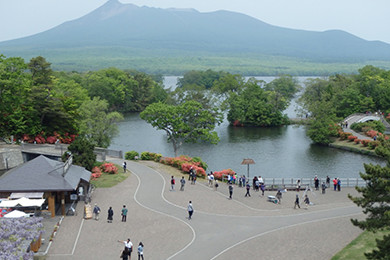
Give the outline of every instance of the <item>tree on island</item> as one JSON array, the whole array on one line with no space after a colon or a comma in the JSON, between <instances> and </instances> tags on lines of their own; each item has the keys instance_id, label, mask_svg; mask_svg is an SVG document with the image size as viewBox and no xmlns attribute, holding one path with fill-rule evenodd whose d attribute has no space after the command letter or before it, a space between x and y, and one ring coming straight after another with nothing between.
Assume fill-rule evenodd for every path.
<instances>
[{"instance_id":1,"label":"tree on island","mask_svg":"<svg viewBox=\"0 0 390 260\"><path fill-rule=\"evenodd\" d=\"M366 164L364 165L365 173L360 173L361 178L366 181L366 187L356 187L356 190L363 195L362 196L356 197L349 195L348 196L353 202L364 209L363 212L368 215L366 219L360 221L356 219L351 220L354 225L360 227L361 229L374 232L379 231L390 231L390 148L390 141L380 137L381 147L377 152L378 154L387 158L387 165L383 167L379 165ZM377 249L375 249L369 253L365 253L365 256L369 259L387 259L390 255L390 234L386 234L382 239L376 239Z\"/></svg>"},{"instance_id":2,"label":"tree on island","mask_svg":"<svg viewBox=\"0 0 390 260\"><path fill-rule=\"evenodd\" d=\"M222 114L218 112L214 109L210 110L204 109L201 104L195 101L189 101L177 106L160 103L155 103L148 106L140 115L141 118L159 130L163 130L167 133L168 141L172 142L175 155L176 157L179 148L184 143L195 143L199 141L206 141L214 144L218 143L219 139L218 135L214 130L216 125L221 123L223 118Z\"/></svg>"}]
</instances>

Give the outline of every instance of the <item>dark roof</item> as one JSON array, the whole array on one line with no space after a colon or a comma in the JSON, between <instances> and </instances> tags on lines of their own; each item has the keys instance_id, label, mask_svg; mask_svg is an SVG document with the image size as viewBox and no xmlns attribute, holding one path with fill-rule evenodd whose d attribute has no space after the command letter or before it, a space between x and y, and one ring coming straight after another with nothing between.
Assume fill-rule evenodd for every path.
<instances>
[{"instance_id":1,"label":"dark roof","mask_svg":"<svg viewBox=\"0 0 390 260\"><path fill-rule=\"evenodd\" d=\"M82 167L74 165L70 166L64 176L63 175L64 163L62 162L50 159L42 155L17 167L5 173L0 179L0 192L9 192L44 191L72 191L76 189L81 179L89 182L91 173Z\"/></svg>"}]
</instances>

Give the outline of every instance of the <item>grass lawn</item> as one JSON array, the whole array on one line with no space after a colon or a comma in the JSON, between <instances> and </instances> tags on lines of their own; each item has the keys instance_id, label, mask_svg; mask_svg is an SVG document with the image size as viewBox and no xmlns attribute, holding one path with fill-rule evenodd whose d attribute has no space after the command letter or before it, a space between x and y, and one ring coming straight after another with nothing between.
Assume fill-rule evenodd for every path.
<instances>
[{"instance_id":1,"label":"grass lawn","mask_svg":"<svg viewBox=\"0 0 390 260\"><path fill-rule=\"evenodd\" d=\"M112 187L123 181L128 177L130 176L131 172L127 170L124 174L122 166L116 165L115 165L118 169L118 173L116 174L111 174L105 173L103 172L101 176L95 180L91 180L91 183L97 188L107 188Z\"/></svg>"},{"instance_id":2,"label":"grass lawn","mask_svg":"<svg viewBox=\"0 0 390 260\"><path fill-rule=\"evenodd\" d=\"M390 231L383 231L375 233L365 231L343 249L335 255L332 259L333 260L354 259L354 260L365 259L364 253L366 253L371 252L375 247L376 249L376 243L375 239L377 238L381 238L386 234L390 233Z\"/></svg>"}]
</instances>

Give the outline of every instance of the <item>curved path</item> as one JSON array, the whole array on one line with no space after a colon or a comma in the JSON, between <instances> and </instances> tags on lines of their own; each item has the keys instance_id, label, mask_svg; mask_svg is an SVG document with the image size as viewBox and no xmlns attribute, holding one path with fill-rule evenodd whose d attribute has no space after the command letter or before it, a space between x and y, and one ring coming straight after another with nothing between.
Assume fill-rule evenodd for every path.
<instances>
[{"instance_id":1,"label":"curved path","mask_svg":"<svg viewBox=\"0 0 390 260\"><path fill-rule=\"evenodd\" d=\"M93 199L98 202L103 211L101 221L80 221L79 232L69 233L76 219L66 217L49 253L49 259L65 259L70 256L74 259L112 259L119 256L119 252L123 246L115 241L119 239L124 240L129 236L136 245L141 240L145 245L145 258L150 259L235 259L264 256L270 259L286 258L291 259L328 259L358 235L361 231L351 225L350 218L362 217L361 210L353 205L346 197L346 190L341 193L329 191L325 195L308 193L317 204L307 209L293 210L292 206L296 192L289 192L285 194L281 205L276 205L268 202L257 193L252 192L252 198L243 198L244 190L236 187L231 201L226 198L227 188L223 183L217 192L203 184L188 185L188 180L184 191L169 192L169 176L160 169L156 170L150 167L159 167L152 163L149 167L139 162L127 161L128 168L133 174L125 181L113 188L97 190ZM104 221L106 208L111 205L116 213L114 223L109 224ZM122 204L126 204L129 209L128 223L119 222L119 212ZM192 220L187 219L186 207L189 200L193 201L195 212ZM111 159L114 163L121 164L121 160Z\"/></svg>"}]
</instances>

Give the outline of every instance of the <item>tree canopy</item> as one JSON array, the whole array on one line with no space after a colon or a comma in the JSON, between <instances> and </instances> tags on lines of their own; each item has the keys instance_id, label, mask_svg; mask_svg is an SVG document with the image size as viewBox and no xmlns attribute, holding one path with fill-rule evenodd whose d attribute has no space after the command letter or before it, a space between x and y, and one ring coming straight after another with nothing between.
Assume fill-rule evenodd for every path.
<instances>
[{"instance_id":1,"label":"tree canopy","mask_svg":"<svg viewBox=\"0 0 390 260\"><path fill-rule=\"evenodd\" d=\"M311 79L306 82L306 87L298 102L302 108L301 114L310 114L310 118L311 122L308 133L311 138L315 143L326 144L330 142L331 131L328 130L329 126L338 123L348 116L354 113L363 113L369 111L380 111L388 114L390 111L390 71L386 71L372 66L367 66L359 70L359 73L355 75L347 75L337 74L326 79ZM324 134L323 138L317 138L316 132Z\"/></svg>"},{"instance_id":2,"label":"tree canopy","mask_svg":"<svg viewBox=\"0 0 390 260\"><path fill-rule=\"evenodd\" d=\"M222 119L222 115L218 112L214 110L206 110L199 102L193 101L188 101L177 106L160 103L155 103L148 106L140 115L141 118L159 130L163 130L167 133L168 141L172 142L174 152L176 156L180 146L184 143L194 143L200 141L204 141L216 144L219 140L218 134L214 130L216 125L221 123Z\"/></svg>"},{"instance_id":3,"label":"tree canopy","mask_svg":"<svg viewBox=\"0 0 390 260\"><path fill-rule=\"evenodd\" d=\"M356 190L362 195L355 197L349 195L349 198L357 205L363 208L363 211L368 217L364 220L351 219L352 223L364 230L372 231L385 230L390 231L390 141L380 136L381 147L382 148L375 152L386 157L388 161L385 167L378 165L366 164L364 165L365 173L360 173L361 178L366 181L366 186L362 187L356 187ZM381 239L376 239L377 249L375 249L371 252L365 254L368 259L388 259L390 252L390 235L386 235Z\"/></svg>"}]
</instances>

